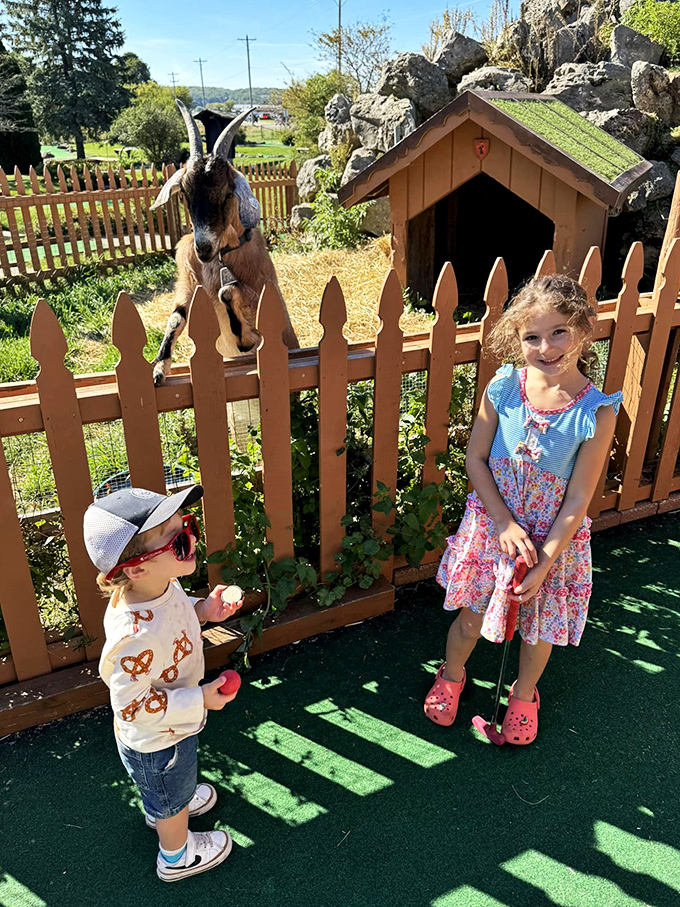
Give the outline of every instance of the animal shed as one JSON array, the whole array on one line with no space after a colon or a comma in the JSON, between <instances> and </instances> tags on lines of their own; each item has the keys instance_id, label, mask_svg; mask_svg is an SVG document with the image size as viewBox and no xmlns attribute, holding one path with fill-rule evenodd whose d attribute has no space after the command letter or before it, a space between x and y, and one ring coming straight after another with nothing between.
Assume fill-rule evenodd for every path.
<instances>
[{"instance_id":1,"label":"animal shed","mask_svg":"<svg viewBox=\"0 0 680 907\"><path fill-rule=\"evenodd\" d=\"M626 197L652 166L643 158L555 98L537 94L466 91L393 147L340 190L338 199L346 207L389 194L391 212L393 264L403 286L410 288L412 299L432 300L435 284L444 262L451 261L457 277L461 304L474 310L481 304L485 283L496 257L502 256L506 262L511 292L533 273L545 249L553 248L558 270L576 275L590 246L604 247L609 215L618 213Z\"/></svg>"}]
</instances>

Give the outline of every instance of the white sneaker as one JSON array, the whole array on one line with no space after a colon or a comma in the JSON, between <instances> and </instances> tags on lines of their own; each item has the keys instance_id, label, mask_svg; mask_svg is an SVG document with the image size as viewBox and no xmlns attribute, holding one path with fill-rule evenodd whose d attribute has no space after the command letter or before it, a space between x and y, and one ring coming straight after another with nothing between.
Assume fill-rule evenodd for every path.
<instances>
[{"instance_id":1,"label":"white sneaker","mask_svg":"<svg viewBox=\"0 0 680 907\"><path fill-rule=\"evenodd\" d=\"M217 792L213 785L206 783L198 783L193 797L189 804L189 818L202 815L208 812L214 805L217 799ZM156 819L145 814L145 820L148 827L156 828Z\"/></svg>"},{"instance_id":2,"label":"white sneaker","mask_svg":"<svg viewBox=\"0 0 680 907\"><path fill-rule=\"evenodd\" d=\"M178 863L172 864L167 862L159 852L157 859L157 874L160 879L167 882L171 882L209 870L223 862L228 856L232 848L232 840L227 831L218 830L210 832L193 832L189 831L185 855Z\"/></svg>"}]
</instances>

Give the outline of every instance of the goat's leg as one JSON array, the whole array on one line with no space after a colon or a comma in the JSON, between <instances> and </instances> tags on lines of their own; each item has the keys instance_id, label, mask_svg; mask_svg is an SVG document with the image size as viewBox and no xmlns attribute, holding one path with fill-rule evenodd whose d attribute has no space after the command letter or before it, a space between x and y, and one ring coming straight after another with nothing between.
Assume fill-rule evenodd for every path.
<instances>
[{"instance_id":1,"label":"goat's leg","mask_svg":"<svg viewBox=\"0 0 680 907\"><path fill-rule=\"evenodd\" d=\"M187 322L190 303L184 303L176 306L167 323L165 334L153 364L153 379L156 386L162 385L170 372L172 357L175 345Z\"/></svg>"}]
</instances>

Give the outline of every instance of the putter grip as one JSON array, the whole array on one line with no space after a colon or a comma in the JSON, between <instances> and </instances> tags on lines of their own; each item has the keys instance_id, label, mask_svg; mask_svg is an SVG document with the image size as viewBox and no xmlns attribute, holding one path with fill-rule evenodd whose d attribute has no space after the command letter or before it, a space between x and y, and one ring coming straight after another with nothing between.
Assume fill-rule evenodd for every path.
<instances>
[{"instance_id":1,"label":"putter grip","mask_svg":"<svg viewBox=\"0 0 680 907\"><path fill-rule=\"evenodd\" d=\"M505 633L505 640L509 641L513 639L518 616L520 602L516 599L511 599L507 615ZM515 568L512 580L513 592L521 584L527 572L527 564L522 556L517 556L515 563Z\"/></svg>"}]
</instances>

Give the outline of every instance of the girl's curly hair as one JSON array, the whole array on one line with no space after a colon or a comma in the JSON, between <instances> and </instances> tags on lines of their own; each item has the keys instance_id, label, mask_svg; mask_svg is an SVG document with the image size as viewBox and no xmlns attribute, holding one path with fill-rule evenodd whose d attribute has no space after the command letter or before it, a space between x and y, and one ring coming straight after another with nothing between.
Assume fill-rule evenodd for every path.
<instances>
[{"instance_id":1,"label":"girl's curly hair","mask_svg":"<svg viewBox=\"0 0 680 907\"><path fill-rule=\"evenodd\" d=\"M593 329L592 319L597 315L588 301L586 291L573 279L561 273L533 278L520 289L492 330L487 340L486 347L499 361L510 360L517 367L524 364L519 333L529 317L537 312L553 310L567 317L569 326L583 338L578 360L578 369L589 378L597 362L597 354L591 348Z\"/></svg>"}]
</instances>

